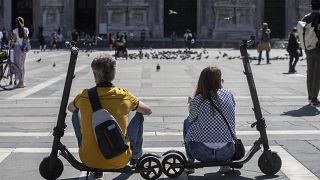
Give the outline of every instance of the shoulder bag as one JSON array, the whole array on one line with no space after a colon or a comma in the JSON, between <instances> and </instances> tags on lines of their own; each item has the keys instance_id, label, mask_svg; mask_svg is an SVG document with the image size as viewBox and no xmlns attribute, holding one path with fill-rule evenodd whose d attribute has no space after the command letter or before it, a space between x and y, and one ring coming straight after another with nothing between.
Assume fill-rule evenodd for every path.
<instances>
[{"instance_id":1,"label":"shoulder bag","mask_svg":"<svg viewBox=\"0 0 320 180\"><path fill-rule=\"evenodd\" d=\"M238 160L242 159L245 155L245 149L243 144L241 140L241 139L236 138L233 134L230 126L228 122L227 121L226 117L225 117L220 109L215 105L211 99L209 99L209 101L213 108L215 108L219 114L220 114L227 126L231 135L235 142L235 152L232 158L230 159L233 160Z\"/></svg>"}]
</instances>

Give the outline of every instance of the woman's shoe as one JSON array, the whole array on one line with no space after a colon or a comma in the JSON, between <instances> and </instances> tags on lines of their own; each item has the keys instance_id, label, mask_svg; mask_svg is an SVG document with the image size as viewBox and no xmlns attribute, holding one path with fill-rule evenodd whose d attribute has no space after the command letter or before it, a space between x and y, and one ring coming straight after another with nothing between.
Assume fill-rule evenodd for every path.
<instances>
[{"instance_id":1,"label":"woman's shoe","mask_svg":"<svg viewBox=\"0 0 320 180\"><path fill-rule=\"evenodd\" d=\"M91 175L96 179L103 179L103 172L90 172Z\"/></svg>"},{"instance_id":2,"label":"woman's shoe","mask_svg":"<svg viewBox=\"0 0 320 180\"><path fill-rule=\"evenodd\" d=\"M23 88L27 86L22 82L23 83L19 83L17 86L17 88Z\"/></svg>"},{"instance_id":3,"label":"woman's shoe","mask_svg":"<svg viewBox=\"0 0 320 180\"><path fill-rule=\"evenodd\" d=\"M230 172L231 172L231 170L230 166L220 166L220 168L218 172L222 174L226 174Z\"/></svg>"},{"instance_id":4,"label":"woman's shoe","mask_svg":"<svg viewBox=\"0 0 320 180\"><path fill-rule=\"evenodd\" d=\"M195 173L195 168L185 168L184 171L186 174L191 174Z\"/></svg>"}]
</instances>

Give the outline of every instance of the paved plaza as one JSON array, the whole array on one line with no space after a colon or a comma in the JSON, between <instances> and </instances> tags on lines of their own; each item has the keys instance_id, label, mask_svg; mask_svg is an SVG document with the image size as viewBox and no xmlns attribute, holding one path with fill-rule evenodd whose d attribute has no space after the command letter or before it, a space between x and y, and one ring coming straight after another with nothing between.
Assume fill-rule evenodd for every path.
<instances>
[{"instance_id":1,"label":"paved plaza","mask_svg":"<svg viewBox=\"0 0 320 180\"><path fill-rule=\"evenodd\" d=\"M231 89L235 96L236 104L236 127L238 136L242 139L248 149L259 136L256 130L249 126L255 121L247 82L243 72L243 62L238 58L240 51L235 49L207 49L209 57L198 60L190 58L183 60L179 58L174 60L158 59L144 59L129 60L121 59L117 60L117 70L114 85L126 88L151 107L153 111L152 115L145 117L144 152L154 152L160 155L169 150L174 149L184 152L182 137L182 124L188 113L187 103L188 97L193 95L200 72L205 66L216 65L222 69L224 82L223 86ZM219 176L217 167L211 168L197 169L195 173L189 176L183 174L177 179L201 180L224 179L244 180L251 179L270 179L315 180L320 178L320 108L313 108L308 105L306 90L306 60L299 61L296 69L299 73L293 74L285 74L288 70L288 59L284 59L286 53L284 49L271 50L272 64L266 65L265 59L260 66L254 59L251 64L262 109L263 115L267 122L268 137L271 149L279 153L283 163L280 172L273 176L266 176L259 170L257 162L261 152L257 153L241 170L234 175ZM26 88L9 91L0 90L0 180L35 180L42 179L38 170L41 159L49 155L53 141L52 130L56 123L70 54L69 51L60 51L38 52L32 51L27 54L26 67ZM95 51L90 54L80 51L71 93L71 100L81 89L93 87L93 77L90 66L93 57L101 53L113 53L113 51ZM67 129L62 141L77 157L77 143L73 131L70 112L66 119ZM65 169L60 179L70 180L85 179L85 172L80 172L71 167L62 157ZM118 179L141 180L140 174L129 175L113 173L104 173L104 180ZM250 55L257 56L257 51L249 50ZM155 69L158 63L161 67L159 72ZM194 51L203 52L202 48ZM129 51L129 53L136 53L139 51ZM151 49L143 51L150 53ZM168 179L163 174L162 179ZM154 51L165 51L155 49Z\"/></svg>"}]
</instances>

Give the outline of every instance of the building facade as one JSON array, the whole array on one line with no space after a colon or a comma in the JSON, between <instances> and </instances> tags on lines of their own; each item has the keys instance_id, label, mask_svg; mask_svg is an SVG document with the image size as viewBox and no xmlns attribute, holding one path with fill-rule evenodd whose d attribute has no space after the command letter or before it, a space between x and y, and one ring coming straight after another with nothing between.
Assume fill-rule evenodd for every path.
<instances>
[{"instance_id":1,"label":"building facade","mask_svg":"<svg viewBox=\"0 0 320 180\"><path fill-rule=\"evenodd\" d=\"M182 37L185 30L189 29L193 31L199 39L214 40L238 40L242 38L247 38L251 35L256 35L263 21L268 22L271 29L273 38L286 38L289 31L296 23L300 19L307 13L311 11L309 0L187 0L82 0L0 0L0 28L12 29L15 25L14 21L15 17L22 16L25 20L25 25L31 29L35 38L39 27L43 27L45 36L60 28L65 37L70 37L74 29L92 34L105 34L120 31L133 32L135 37L138 38L142 29L146 30L147 38L160 40L164 38L169 38L174 30L179 37Z\"/></svg>"}]
</instances>

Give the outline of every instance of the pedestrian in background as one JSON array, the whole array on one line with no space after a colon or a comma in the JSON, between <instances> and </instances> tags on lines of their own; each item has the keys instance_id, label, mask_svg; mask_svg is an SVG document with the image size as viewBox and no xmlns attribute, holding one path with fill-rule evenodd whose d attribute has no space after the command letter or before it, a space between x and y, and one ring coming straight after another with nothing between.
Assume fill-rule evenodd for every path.
<instances>
[{"instance_id":1,"label":"pedestrian in background","mask_svg":"<svg viewBox=\"0 0 320 180\"><path fill-rule=\"evenodd\" d=\"M145 29L142 29L141 33L140 34L140 44L141 48L144 48L145 46L146 33Z\"/></svg>"},{"instance_id":2,"label":"pedestrian in background","mask_svg":"<svg viewBox=\"0 0 320 180\"><path fill-rule=\"evenodd\" d=\"M64 37L63 36L61 32L60 28L58 29L57 40L57 49L58 49L62 48L63 40Z\"/></svg>"},{"instance_id":3,"label":"pedestrian in background","mask_svg":"<svg viewBox=\"0 0 320 180\"><path fill-rule=\"evenodd\" d=\"M174 48L175 46L176 39L177 37L175 31L173 31L171 35L171 47Z\"/></svg>"},{"instance_id":4,"label":"pedestrian in background","mask_svg":"<svg viewBox=\"0 0 320 180\"><path fill-rule=\"evenodd\" d=\"M0 31L0 50L2 47L2 43L3 35L2 31Z\"/></svg>"},{"instance_id":5,"label":"pedestrian in background","mask_svg":"<svg viewBox=\"0 0 320 180\"><path fill-rule=\"evenodd\" d=\"M293 73L298 72L295 69L295 67L299 59L300 50L299 45L298 38L297 40L298 34L297 29L295 26L290 32L288 37L288 39L289 37L287 50L289 54L289 69L288 73Z\"/></svg>"},{"instance_id":6,"label":"pedestrian in background","mask_svg":"<svg viewBox=\"0 0 320 180\"><path fill-rule=\"evenodd\" d=\"M186 49L189 50L191 49L191 47L193 36L191 32L191 30L187 29L185 32L184 36L185 44Z\"/></svg>"},{"instance_id":7,"label":"pedestrian in background","mask_svg":"<svg viewBox=\"0 0 320 180\"><path fill-rule=\"evenodd\" d=\"M57 35L56 31L53 31L51 34L51 45L50 50L54 49L52 48L57 48Z\"/></svg>"},{"instance_id":8,"label":"pedestrian in background","mask_svg":"<svg viewBox=\"0 0 320 180\"><path fill-rule=\"evenodd\" d=\"M46 48L45 38L42 33L40 35L39 33L38 39L40 46L40 51L43 52L41 51L45 52Z\"/></svg>"},{"instance_id":9,"label":"pedestrian in background","mask_svg":"<svg viewBox=\"0 0 320 180\"><path fill-rule=\"evenodd\" d=\"M30 49L31 48L30 46L29 37L28 39L29 32L28 28L24 27L24 20L22 17L18 17L16 20L16 24L17 28L14 29L13 32L10 45L13 46L14 46L14 58L13 56L14 61L18 66L21 71L21 76L16 78L19 79L19 84L16 86L19 88L23 88L26 86L24 82L25 74L25 64L26 54Z\"/></svg>"},{"instance_id":10,"label":"pedestrian in background","mask_svg":"<svg viewBox=\"0 0 320 180\"><path fill-rule=\"evenodd\" d=\"M113 46L113 40L114 42L113 38L113 34L110 32L108 36L109 49L112 50Z\"/></svg>"},{"instance_id":11,"label":"pedestrian in background","mask_svg":"<svg viewBox=\"0 0 320 180\"><path fill-rule=\"evenodd\" d=\"M267 64L271 64L270 62L269 55L270 55L269 53L271 49L270 41L270 37L271 31L268 27L268 25L267 23L263 23L263 27L259 30L259 34L260 40L257 50L259 54L258 63L259 64L261 63L262 53L264 51L266 51L266 54Z\"/></svg>"},{"instance_id":12,"label":"pedestrian in background","mask_svg":"<svg viewBox=\"0 0 320 180\"><path fill-rule=\"evenodd\" d=\"M308 96L309 104L314 107L320 107L320 102L318 99L319 92L320 86L320 49L319 45L320 31L320 0L312 0L311 3L312 8L313 12L310 13L305 16L302 20L308 24L312 24L311 25L314 29L311 31L315 33L317 40L318 40L314 49L305 49L306 56L307 62L307 84ZM304 39L301 39L302 43L306 43L302 41L305 41L311 38L309 37L304 37Z\"/></svg>"}]
</instances>

